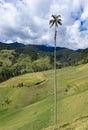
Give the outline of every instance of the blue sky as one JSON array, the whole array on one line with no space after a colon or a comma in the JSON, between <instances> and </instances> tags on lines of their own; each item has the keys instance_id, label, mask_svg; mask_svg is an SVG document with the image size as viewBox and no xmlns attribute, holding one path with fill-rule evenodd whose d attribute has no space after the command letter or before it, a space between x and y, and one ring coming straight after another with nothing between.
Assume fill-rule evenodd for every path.
<instances>
[{"instance_id":1,"label":"blue sky","mask_svg":"<svg viewBox=\"0 0 88 130\"><path fill-rule=\"evenodd\" d=\"M49 27L49 21L51 17L52 14L61 15L63 25L58 27L57 46L70 48L71 49L79 49L88 48L88 0L0 0L0 41L9 43L17 41L22 43L29 44L44 44L48 43L49 45L53 45L53 39L54 29Z\"/></svg>"}]
</instances>

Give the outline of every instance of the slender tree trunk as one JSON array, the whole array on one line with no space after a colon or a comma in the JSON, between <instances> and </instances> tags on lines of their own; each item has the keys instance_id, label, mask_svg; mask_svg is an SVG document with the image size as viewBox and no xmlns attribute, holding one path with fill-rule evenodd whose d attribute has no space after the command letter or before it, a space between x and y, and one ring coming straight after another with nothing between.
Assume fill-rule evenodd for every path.
<instances>
[{"instance_id":1,"label":"slender tree trunk","mask_svg":"<svg viewBox=\"0 0 88 130\"><path fill-rule=\"evenodd\" d=\"M57 124L57 91L56 78L56 37L57 33L56 29L56 25L55 24L55 28L54 41L54 123Z\"/></svg>"}]
</instances>

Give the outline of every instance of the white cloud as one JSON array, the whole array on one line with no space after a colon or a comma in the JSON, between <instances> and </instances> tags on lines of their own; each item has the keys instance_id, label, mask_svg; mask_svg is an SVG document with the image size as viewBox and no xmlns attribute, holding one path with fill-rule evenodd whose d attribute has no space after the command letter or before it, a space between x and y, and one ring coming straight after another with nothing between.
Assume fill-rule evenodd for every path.
<instances>
[{"instance_id":1,"label":"white cloud","mask_svg":"<svg viewBox=\"0 0 88 130\"><path fill-rule=\"evenodd\" d=\"M68 0L43 0L17 0L13 1L11 0L0 0L0 40L9 42L10 41L17 41L22 42L26 44L41 44L48 43L52 45L53 43L53 38L54 30L49 28L49 20L52 14L60 14L62 19L63 24L58 30L57 45L59 46L68 47L72 49L84 48L88 47L88 11L87 13L88 7L87 0L72 0L74 1Z\"/></svg>"}]
</instances>

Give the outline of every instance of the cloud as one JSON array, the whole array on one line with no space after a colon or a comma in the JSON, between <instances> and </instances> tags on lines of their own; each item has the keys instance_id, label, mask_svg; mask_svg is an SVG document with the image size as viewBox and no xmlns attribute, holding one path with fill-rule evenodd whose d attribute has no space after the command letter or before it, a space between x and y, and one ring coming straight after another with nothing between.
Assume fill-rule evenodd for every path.
<instances>
[{"instance_id":1,"label":"cloud","mask_svg":"<svg viewBox=\"0 0 88 130\"><path fill-rule=\"evenodd\" d=\"M50 29L49 24L49 18L50 20L52 14L60 14L62 19L63 25L60 27L59 25L58 31L57 42L57 46L65 47L73 49L84 48L88 47L88 12L87 14L88 7L87 0L72 0L74 1L68 0L43 0L45 1L37 0L14 0L16 1L8 0L0 0L0 41L5 42L7 42L12 41L12 42L16 41L21 42L27 44L43 44L47 43L51 45L53 45L54 39L53 41L54 28Z\"/></svg>"}]
</instances>

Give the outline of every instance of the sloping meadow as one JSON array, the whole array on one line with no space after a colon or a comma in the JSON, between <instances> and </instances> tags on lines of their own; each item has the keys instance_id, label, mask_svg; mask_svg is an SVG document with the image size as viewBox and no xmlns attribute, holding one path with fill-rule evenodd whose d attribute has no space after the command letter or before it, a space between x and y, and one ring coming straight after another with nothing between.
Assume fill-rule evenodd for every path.
<instances>
[{"instance_id":1,"label":"sloping meadow","mask_svg":"<svg viewBox=\"0 0 88 130\"><path fill-rule=\"evenodd\" d=\"M18 76L1 83L0 86L0 130L6 130L4 129L11 130L41 130L46 128L46 130L53 130L55 126L57 130L86 130L88 127L88 75L88 64L84 64L86 65L82 65L73 67L68 67L61 69L57 70L57 108L58 125L54 126L53 120L53 116L54 110L53 111L54 106L53 87L53 70L46 71L42 72L26 74L21 76Z\"/></svg>"}]
</instances>

